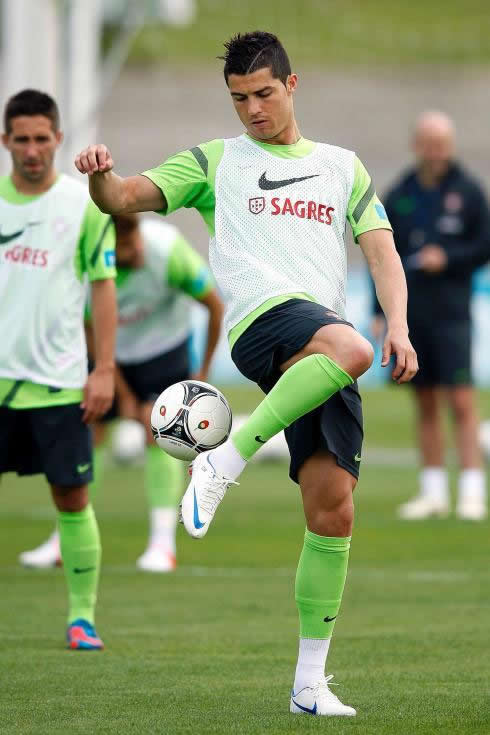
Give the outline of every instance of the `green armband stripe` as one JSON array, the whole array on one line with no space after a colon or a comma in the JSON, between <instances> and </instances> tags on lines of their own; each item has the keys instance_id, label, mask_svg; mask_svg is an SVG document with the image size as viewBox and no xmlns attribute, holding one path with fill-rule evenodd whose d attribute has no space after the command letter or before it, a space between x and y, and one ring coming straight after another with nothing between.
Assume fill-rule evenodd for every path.
<instances>
[{"instance_id":1,"label":"green armband stripe","mask_svg":"<svg viewBox=\"0 0 490 735\"><path fill-rule=\"evenodd\" d=\"M113 218L109 217L98 240L95 248L90 260L90 265L94 268L96 264L102 247L103 241L107 232L107 231L112 223L112 219Z\"/></svg>"},{"instance_id":2,"label":"green armband stripe","mask_svg":"<svg viewBox=\"0 0 490 735\"><path fill-rule=\"evenodd\" d=\"M201 167L206 177L208 173L208 161L205 155L199 147L195 147L190 150Z\"/></svg>"},{"instance_id":3,"label":"green armband stripe","mask_svg":"<svg viewBox=\"0 0 490 735\"><path fill-rule=\"evenodd\" d=\"M371 182L369 186L365 193L356 206L353 213L352 217L356 224L358 223L365 211L368 205L375 194L375 188L371 180Z\"/></svg>"},{"instance_id":4,"label":"green armband stripe","mask_svg":"<svg viewBox=\"0 0 490 735\"><path fill-rule=\"evenodd\" d=\"M5 396L1 405L7 407L12 401L23 384L25 380L16 380L12 387Z\"/></svg>"}]
</instances>

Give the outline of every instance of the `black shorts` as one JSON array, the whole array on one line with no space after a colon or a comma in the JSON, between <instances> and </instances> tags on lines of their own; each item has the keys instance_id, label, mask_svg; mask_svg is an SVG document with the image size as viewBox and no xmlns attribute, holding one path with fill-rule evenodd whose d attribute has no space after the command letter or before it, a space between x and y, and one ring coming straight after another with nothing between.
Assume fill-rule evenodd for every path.
<instances>
[{"instance_id":1,"label":"black shorts","mask_svg":"<svg viewBox=\"0 0 490 735\"><path fill-rule=\"evenodd\" d=\"M410 339L418 357L419 371L411 382L416 386L444 386L471 385L471 324L468 320L453 322L434 322L429 319L423 322L410 322Z\"/></svg>"},{"instance_id":2,"label":"black shorts","mask_svg":"<svg viewBox=\"0 0 490 735\"><path fill-rule=\"evenodd\" d=\"M12 409L4 406L0 407L0 474L7 472L15 472L19 475L44 474L50 484L62 487L76 487L84 485L92 481L92 442L90 429L82 420L82 410L78 404L28 409Z\"/></svg>"},{"instance_id":3,"label":"black shorts","mask_svg":"<svg viewBox=\"0 0 490 735\"><path fill-rule=\"evenodd\" d=\"M171 350L145 361L136 363L122 363L118 362L118 366L130 388L140 402L153 402L163 390L175 383L190 378L190 357L189 340L186 341ZM117 401L113 402L112 408L103 416L103 421L108 421L118 416Z\"/></svg>"},{"instance_id":4,"label":"black shorts","mask_svg":"<svg viewBox=\"0 0 490 735\"><path fill-rule=\"evenodd\" d=\"M265 393L269 392L281 376L279 366L303 348L322 326L338 323L352 325L321 305L300 299L291 299L265 312L239 337L232 350L232 359L242 374L257 384ZM319 449L327 449L336 457L337 463L358 479L363 437L362 405L356 382L335 394L321 406L300 418L284 431L291 457L290 476L293 481L298 482L298 472L305 461Z\"/></svg>"}]
</instances>

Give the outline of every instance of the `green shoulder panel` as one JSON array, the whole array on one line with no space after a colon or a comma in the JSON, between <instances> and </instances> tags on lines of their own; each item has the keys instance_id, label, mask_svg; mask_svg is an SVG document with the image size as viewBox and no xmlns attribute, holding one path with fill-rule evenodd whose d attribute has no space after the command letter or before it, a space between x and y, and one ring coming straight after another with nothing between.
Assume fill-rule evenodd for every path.
<instances>
[{"instance_id":1,"label":"green shoulder panel","mask_svg":"<svg viewBox=\"0 0 490 735\"><path fill-rule=\"evenodd\" d=\"M214 287L214 283L209 269L202 257L195 251L183 236L179 235L174 242L169 257L167 267L167 278L169 285L185 293L195 299L199 300L208 294Z\"/></svg>"},{"instance_id":2,"label":"green shoulder panel","mask_svg":"<svg viewBox=\"0 0 490 735\"><path fill-rule=\"evenodd\" d=\"M376 193L374 185L369 174L363 164L356 155L354 165L354 181L347 209L347 217L351 226L355 240L358 241L358 236L365 232L376 229L392 229L384 208Z\"/></svg>"},{"instance_id":3,"label":"green shoulder panel","mask_svg":"<svg viewBox=\"0 0 490 735\"><path fill-rule=\"evenodd\" d=\"M155 168L146 171L142 174L151 180L162 191L167 203L166 210L158 213L165 215L175 211L182 207L197 209L205 221L209 231L214 234L215 190L215 182L216 170L224 151L224 139L217 139L197 146L191 149L177 153Z\"/></svg>"},{"instance_id":4,"label":"green shoulder panel","mask_svg":"<svg viewBox=\"0 0 490 735\"><path fill-rule=\"evenodd\" d=\"M101 212L91 199L87 205L82 223L75 261L75 266L78 277L81 279L86 272L90 281L107 279L116 277L115 258L115 229L111 217Z\"/></svg>"}]
</instances>

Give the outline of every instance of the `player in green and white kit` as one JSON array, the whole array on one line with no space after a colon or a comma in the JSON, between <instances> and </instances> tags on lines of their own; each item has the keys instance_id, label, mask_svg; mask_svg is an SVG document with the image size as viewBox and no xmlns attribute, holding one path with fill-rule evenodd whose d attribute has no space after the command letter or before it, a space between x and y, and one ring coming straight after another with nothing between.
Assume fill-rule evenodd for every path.
<instances>
[{"instance_id":1,"label":"player in green and white kit","mask_svg":"<svg viewBox=\"0 0 490 735\"><path fill-rule=\"evenodd\" d=\"M223 308L208 268L203 260L174 226L148 218L139 223L137 215L114 216L116 240L118 323L116 342L116 399L110 411L94 426L97 487L102 483L105 429L107 420L118 416L139 421L145 427L147 444L145 455L145 488L150 511L150 535L147 549L137 561L138 568L153 572L170 572L176 567L175 535L178 505L182 492L182 463L161 450L154 442L150 426L151 408L159 393L176 382L190 378L190 298L204 305L209 312L207 341L202 363L193 378L206 380L220 331ZM55 533L38 548L24 554L31 566L43 567L55 565L59 557L59 533Z\"/></svg>"},{"instance_id":2,"label":"player in green and white kit","mask_svg":"<svg viewBox=\"0 0 490 735\"><path fill-rule=\"evenodd\" d=\"M353 518L353 494L361 461L362 411L355 380L371 366L373 348L345 319L346 252L343 238L347 220L367 260L388 325L382 360L386 366L392 352L397 356L392 376L399 383L411 380L417 369L416 355L409 341L406 319L406 282L387 218L368 174L352 151L303 139L295 121L293 98L297 83L284 48L274 35L258 31L232 38L226 45L224 76L245 132L240 137L200 145L139 176L122 179L113 172L114 161L105 145L92 145L76 156L77 169L90 175L91 196L104 211L113 213L153 210L166 214L181 206L198 208L210 229L210 264L225 301L225 322L236 365L268 394L252 415L227 443L193 461L192 479L182 501L182 518L187 531L197 539L205 534L222 497L261 445L284 428L291 455L290 475L300 484L307 527L296 579L296 599L300 622L300 647L289 711L317 715L355 715L354 708L343 705L330 689L325 664L334 623L339 611L346 574Z\"/></svg>"},{"instance_id":3,"label":"player in green and white kit","mask_svg":"<svg viewBox=\"0 0 490 735\"><path fill-rule=\"evenodd\" d=\"M92 451L89 424L105 413L112 402L114 389L114 344L116 321L114 232L110 218L102 214L91 200L85 187L74 179L57 173L54 167L55 151L62 142L57 105L50 96L34 90L23 90L8 101L4 113L3 143L12 156L12 174L0 178L0 333L0 473L13 471L21 475L45 473L57 509L62 555L69 594L68 643L71 648L97 649L104 647L93 626L101 550L98 527L88 498L87 485L92 480ZM95 368L88 377L83 319L87 277L91 285L95 332Z\"/></svg>"}]
</instances>

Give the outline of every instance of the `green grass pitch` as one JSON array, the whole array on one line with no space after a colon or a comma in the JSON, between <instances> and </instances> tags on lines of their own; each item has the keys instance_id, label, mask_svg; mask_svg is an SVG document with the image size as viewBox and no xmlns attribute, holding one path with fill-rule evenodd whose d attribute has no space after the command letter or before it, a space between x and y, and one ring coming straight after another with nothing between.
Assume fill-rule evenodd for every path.
<instances>
[{"instance_id":1,"label":"green grass pitch","mask_svg":"<svg viewBox=\"0 0 490 735\"><path fill-rule=\"evenodd\" d=\"M416 469L396 447L410 447L409 391L395 390L365 393L367 447L356 499L357 517L346 590L327 666L341 684L335 693L358 710L357 718L342 720L288 715L289 696L297 649L297 620L293 596L294 576L304 525L297 489L287 478L285 464L252 464L239 487L231 490L205 540L195 542L179 531L179 568L175 574L161 577L137 572L133 563L146 543L146 515L140 469L109 468L97 505L104 547L97 626L108 648L100 654L64 650L65 594L61 570L34 572L19 568L16 554L39 543L51 529L53 515L43 480L3 477L0 517L0 727L1 735L61 734L232 733L248 735L323 732L370 735L467 734L490 733L489 683L490 678L489 635L490 608L489 523L473 524L454 520L406 523L395 520L395 507L416 489ZM254 395L228 390L235 408L244 409ZM483 412L490 416L489 394L481 396Z\"/></svg>"}]
</instances>

